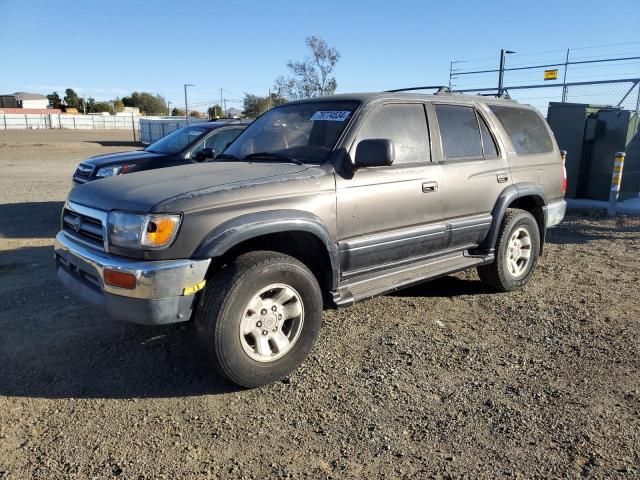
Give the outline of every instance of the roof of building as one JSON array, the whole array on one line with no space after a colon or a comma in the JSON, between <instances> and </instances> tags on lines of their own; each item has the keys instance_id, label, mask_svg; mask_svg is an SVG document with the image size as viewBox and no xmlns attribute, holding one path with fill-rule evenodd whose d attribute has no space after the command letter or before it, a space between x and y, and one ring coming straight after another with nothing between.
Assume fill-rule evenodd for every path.
<instances>
[{"instance_id":1,"label":"roof of building","mask_svg":"<svg viewBox=\"0 0 640 480\"><path fill-rule=\"evenodd\" d=\"M20 101L25 100L45 100L48 98L44 95L35 93L21 92L16 92L12 94L1 95L4 96L13 96L18 100Z\"/></svg>"}]
</instances>

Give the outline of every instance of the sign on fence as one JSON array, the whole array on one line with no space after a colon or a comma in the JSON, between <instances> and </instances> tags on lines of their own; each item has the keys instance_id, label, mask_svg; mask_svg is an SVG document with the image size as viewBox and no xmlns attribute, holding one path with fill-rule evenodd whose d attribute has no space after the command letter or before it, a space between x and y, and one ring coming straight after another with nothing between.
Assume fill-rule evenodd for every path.
<instances>
[{"instance_id":1,"label":"sign on fence","mask_svg":"<svg viewBox=\"0 0 640 480\"><path fill-rule=\"evenodd\" d=\"M550 80L557 80L558 78L558 69L551 69L549 70L545 70L544 73L544 79L545 81Z\"/></svg>"}]
</instances>

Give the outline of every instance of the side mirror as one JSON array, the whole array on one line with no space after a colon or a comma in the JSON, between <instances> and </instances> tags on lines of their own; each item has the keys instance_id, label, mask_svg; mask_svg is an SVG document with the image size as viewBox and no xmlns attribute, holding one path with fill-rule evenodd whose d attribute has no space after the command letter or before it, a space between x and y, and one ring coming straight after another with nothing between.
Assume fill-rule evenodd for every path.
<instances>
[{"instance_id":1,"label":"side mirror","mask_svg":"<svg viewBox=\"0 0 640 480\"><path fill-rule=\"evenodd\" d=\"M213 159L215 156L215 152L213 149L209 148L204 148L199 152L197 154L197 158L199 161L203 161L207 159Z\"/></svg>"},{"instance_id":2,"label":"side mirror","mask_svg":"<svg viewBox=\"0 0 640 480\"><path fill-rule=\"evenodd\" d=\"M387 139L367 139L359 142L356 151L354 165L358 167L388 166L393 164L395 157L395 150L394 141Z\"/></svg>"}]
</instances>

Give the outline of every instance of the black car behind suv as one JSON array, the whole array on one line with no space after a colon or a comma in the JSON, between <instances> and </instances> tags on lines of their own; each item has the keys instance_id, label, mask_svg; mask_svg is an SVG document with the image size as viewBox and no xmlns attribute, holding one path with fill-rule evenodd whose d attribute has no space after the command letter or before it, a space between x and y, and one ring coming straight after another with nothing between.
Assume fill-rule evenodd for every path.
<instances>
[{"instance_id":1,"label":"black car behind suv","mask_svg":"<svg viewBox=\"0 0 640 480\"><path fill-rule=\"evenodd\" d=\"M201 162L213 158L224 150L227 144L233 141L250 122L237 121L215 121L198 123L183 127L165 136L143 150L122 152L91 157L80 164L73 175L73 184L76 185L103 178L133 172Z\"/></svg>"}]
</instances>

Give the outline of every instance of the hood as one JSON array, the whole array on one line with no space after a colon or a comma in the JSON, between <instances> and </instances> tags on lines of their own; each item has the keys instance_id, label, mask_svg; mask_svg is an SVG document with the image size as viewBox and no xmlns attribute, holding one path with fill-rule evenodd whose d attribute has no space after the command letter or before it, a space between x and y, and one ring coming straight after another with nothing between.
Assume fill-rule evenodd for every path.
<instances>
[{"instance_id":1,"label":"hood","mask_svg":"<svg viewBox=\"0 0 640 480\"><path fill-rule=\"evenodd\" d=\"M101 167L131 161L150 159L167 156L163 154L154 153L143 150L139 150L137 151L131 151L108 154L91 157L81 162L82 164L95 166L96 167Z\"/></svg>"},{"instance_id":2,"label":"hood","mask_svg":"<svg viewBox=\"0 0 640 480\"><path fill-rule=\"evenodd\" d=\"M70 192L68 199L73 202L103 210L124 210L138 212L148 212L161 202L206 190L207 194L238 187L275 181L279 177L284 178L308 170L310 166L285 163L208 162L203 163L151 170L107 178L78 186Z\"/></svg>"}]
</instances>

